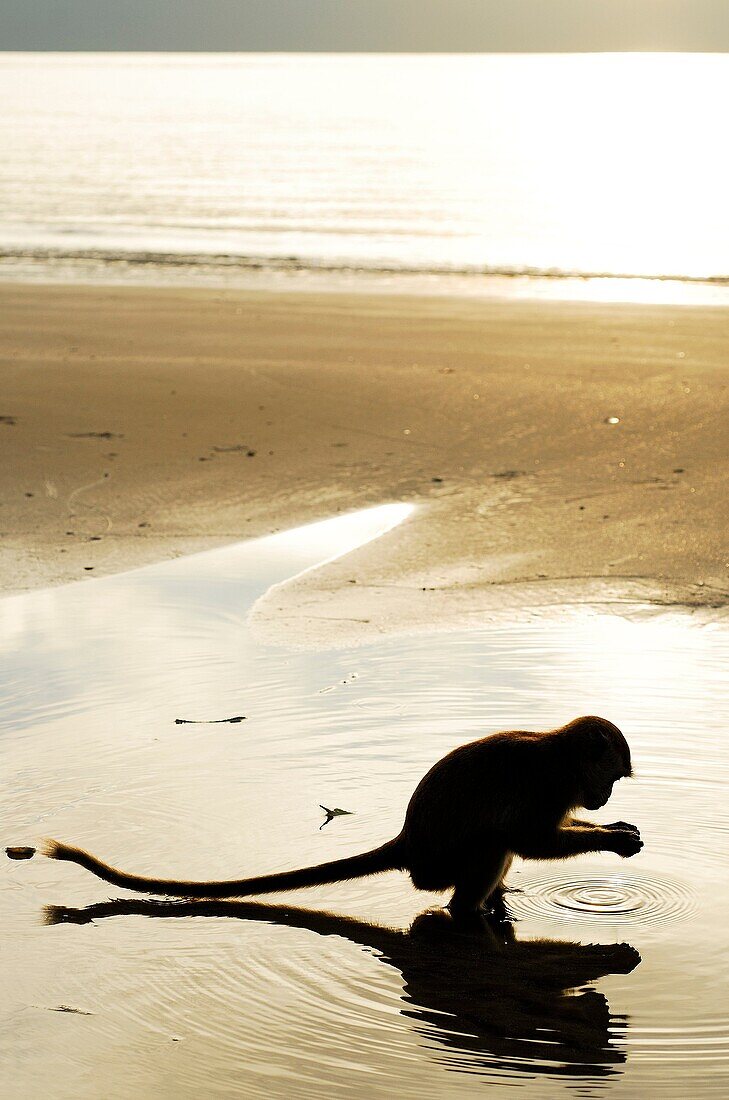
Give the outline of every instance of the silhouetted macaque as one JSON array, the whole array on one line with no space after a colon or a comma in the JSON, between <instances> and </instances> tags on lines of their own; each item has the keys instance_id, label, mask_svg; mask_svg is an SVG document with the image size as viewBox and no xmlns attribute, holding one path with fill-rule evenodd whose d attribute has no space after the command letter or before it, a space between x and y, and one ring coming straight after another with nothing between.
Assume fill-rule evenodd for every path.
<instances>
[{"instance_id":1,"label":"silhouetted macaque","mask_svg":"<svg viewBox=\"0 0 729 1100\"><path fill-rule=\"evenodd\" d=\"M374 949L378 960L397 969L403 976L401 1014L414 1021L419 1034L427 1024L427 1051L432 1052L433 1040L453 1051L453 1068L472 1073L478 1066L500 1077L504 1071L535 1074L602 1077L615 1073L627 1056L618 1041L627 1026L623 1017L614 1017L603 994L584 985L610 973L628 974L640 963L640 956L629 944L587 945L548 940L516 941L512 925L481 914L473 918L473 927L464 932L462 923L443 910L421 914L406 932L320 911L250 902L218 901L160 901L125 899L80 908L47 907L47 924L86 924L108 917L135 915L158 918L215 917L258 921L313 931L322 936L337 935L368 950Z\"/></svg>"},{"instance_id":2,"label":"silhouetted macaque","mask_svg":"<svg viewBox=\"0 0 729 1100\"><path fill-rule=\"evenodd\" d=\"M357 878L396 869L407 871L416 887L428 891L453 891L449 906L452 914L469 915L486 907L503 908L504 878L515 854L526 859L559 859L587 852L610 851L627 858L634 855L643 847L636 827L620 821L603 827L571 817L575 808L598 809L609 800L615 781L632 774L630 751L623 734L609 721L596 717L581 717L558 729L540 733L520 731L500 732L457 748L436 763L418 785L410 801L401 833L394 839L366 853L304 869L237 880L199 882L143 877L114 869L86 851L50 840L45 853L52 858L74 862L116 886L145 892L183 897L239 897L291 890Z\"/></svg>"}]
</instances>

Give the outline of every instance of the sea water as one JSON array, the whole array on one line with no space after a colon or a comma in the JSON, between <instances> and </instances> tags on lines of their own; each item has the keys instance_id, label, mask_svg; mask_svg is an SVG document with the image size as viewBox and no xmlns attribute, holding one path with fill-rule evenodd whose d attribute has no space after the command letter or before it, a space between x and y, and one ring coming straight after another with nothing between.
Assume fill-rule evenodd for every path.
<instances>
[{"instance_id":1,"label":"sea water","mask_svg":"<svg viewBox=\"0 0 729 1100\"><path fill-rule=\"evenodd\" d=\"M535 622L477 626L468 632L382 639L376 646L304 652L283 631L278 644L262 644L250 630L247 611L270 586L373 538L403 518L408 509L392 505L147 569L0 601L0 828L3 844L37 844L44 835L78 843L131 871L180 877L239 877L292 868L363 851L398 833L409 794L432 762L460 743L502 728L546 729L584 713L602 714L623 727L632 747L635 778L618 784L610 804L592 818L636 822L646 847L631 861L606 852L555 863L519 862L510 873L512 932L454 935L437 910L446 898L416 892L405 875L395 873L252 902L153 902L114 888L72 865L41 859L0 863L0 943L4 989L0 1011L0 1090L7 1097L373 1097L566 1096L726 1097L729 1087L729 900L728 630L685 614L630 618L574 609ZM350 812L328 818L321 806Z\"/></svg>"},{"instance_id":2,"label":"sea water","mask_svg":"<svg viewBox=\"0 0 729 1100\"><path fill-rule=\"evenodd\" d=\"M366 271L388 281L417 273L432 287L483 290L525 273L559 285L553 293L583 294L582 276L608 276L589 285L591 295L729 301L728 163L723 135L729 90L729 60L721 54L484 55L0 54L0 276L238 283L277 274L291 285L309 285L313 275L327 273L341 280ZM683 281L682 290L611 282L626 275Z\"/></svg>"}]
</instances>

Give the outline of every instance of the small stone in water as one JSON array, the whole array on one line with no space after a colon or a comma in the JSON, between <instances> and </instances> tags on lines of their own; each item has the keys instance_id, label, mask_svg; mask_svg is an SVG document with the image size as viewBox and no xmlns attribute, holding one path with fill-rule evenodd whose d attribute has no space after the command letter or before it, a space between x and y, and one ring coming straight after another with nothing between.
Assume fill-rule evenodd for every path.
<instances>
[{"instance_id":1,"label":"small stone in water","mask_svg":"<svg viewBox=\"0 0 729 1100\"><path fill-rule=\"evenodd\" d=\"M13 847L6 847L5 851L8 858L15 860L24 860L32 858L35 855L36 849L32 847L22 846L15 846Z\"/></svg>"},{"instance_id":2,"label":"small stone in water","mask_svg":"<svg viewBox=\"0 0 729 1100\"><path fill-rule=\"evenodd\" d=\"M620 418L615 416L609 416L604 419L604 423L608 424L613 425L620 423Z\"/></svg>"}]
</instances>

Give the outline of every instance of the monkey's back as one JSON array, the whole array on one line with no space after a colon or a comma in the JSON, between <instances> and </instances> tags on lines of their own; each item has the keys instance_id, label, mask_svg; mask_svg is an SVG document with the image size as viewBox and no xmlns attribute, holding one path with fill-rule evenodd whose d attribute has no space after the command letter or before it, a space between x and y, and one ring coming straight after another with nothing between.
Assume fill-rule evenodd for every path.
<instances>
[{"instance_id":1,"label":"monkey's back","mask_svg":"<svg viewBox=\"0 0 729 1100\"><path fill-rule=\"evenodd\" d=\"M508 846L508 835L514 824L514 819L532 799L538 770L539 753L534 751L541 735L522 731L495 734L457 748L437 762L419 783L409 803L400 840L407 867L416 886L423 889L441 890L453 886L460 872L473 866L474 860L487 855L490 845L501 848Z\"/></svg>"}]
</instances>

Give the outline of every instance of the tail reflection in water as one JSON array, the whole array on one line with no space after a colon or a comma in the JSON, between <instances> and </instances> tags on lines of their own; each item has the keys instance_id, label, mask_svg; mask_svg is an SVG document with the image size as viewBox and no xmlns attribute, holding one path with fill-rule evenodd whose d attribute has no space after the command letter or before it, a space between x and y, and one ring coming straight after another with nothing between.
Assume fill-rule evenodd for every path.
<instances>
[{"instance_id":1,"label":"tail reflection in water","mask_svg":"<svg viewBox=\"0 0 729 1100\"><path fill-rule=\"evenodd\" d=\"M156 901L131 899L111 901L82 908L48 907L45 911L46 924L85 924L109 917L133 915L157 918L216 917L255 921L309 930L323 936L335 935L380 954L380 960L398 969L404 981L402 1015L410 1019L433 1051L435 1041L449 1051L448 1058L437 1057L437 1061L465 1072L546 1074L565 1077L604 1077L616 1073L626 1058L623 1039L627 1025L625 1018L612 1016L604 995L584 985L608 974L628 974L641 962L638 952L627 944L587 945L551 940L516 940L511 922L485 918L466 926L455 923L446 911L423 912L406 932L332 914L288 906L229 901Z\"/></svg>"}]
</instances>

